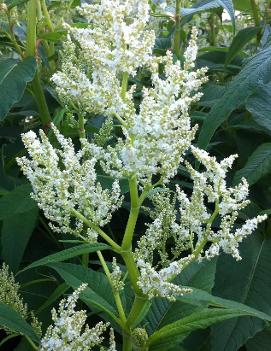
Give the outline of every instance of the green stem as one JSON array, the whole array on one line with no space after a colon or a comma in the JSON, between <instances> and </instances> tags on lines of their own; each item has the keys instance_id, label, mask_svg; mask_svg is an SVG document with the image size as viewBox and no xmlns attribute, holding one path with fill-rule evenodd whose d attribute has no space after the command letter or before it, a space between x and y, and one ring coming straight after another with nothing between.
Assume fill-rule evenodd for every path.
<instances>
[{"instance_id":1,"label":"green stem","mask_svg":"<svg viewBox=\"0 0 271 351\"><path fill-rule=\"evenodd\" d=\"M43 14L45 18L46 24L49 30L49 31L53 32L54 30L54 28L51 20L50 15L47 8L46 3L46 1L45 0L41 0L41 6Z\"/></svg>"},{"instance_id":2,"label":"green stem","mask_svg":"<svg viewBox=\"0 0 271 351\"><path fill-rule=\"evenodd\" d=\"M82 112L79 113L78 122L78 130L79 136L81 139L85 139L86 138L85 127L85 123L84 116Z\"/></svg>"},{"instance_id":3,"label":"green stem","mask_svg":"<svg viewBox=\"0 0 271 351\"><path fill-rule=\"evenodd\" d=\"M209 19L210 31L210 44L211 46L215 46L216 44L216 32L215 19L215 15L216 14L212 13Z\"/></svg>"},{"instance_id":4,"label":"green stem","mask_svg":"<svg viewBox=\"0 0 271 351\"><path fill-rule=\"evenodd\" d=\"M33 81L32 80L33 93L35 97L37 104L39 112L39 116L44 128L47 129L50 127L51 119L50 113L48 107L44 93L41 83L40 79L40 75L39 72L37 72Z\"/></svg>"},{"instance_id":5,"label":"green stem","mask_svg":"<svg viewBox=\"0 0 271 351\"><path fill-rule=\"evenodd\" d=\"M34 344L34 343L29 336L25 335L25 337L34 350L39 350L39 347Z\"/></svg>"},{"instance_id":6,"label":"green stem","mask_svg":"<svg viewBox=\"0 0 271 351\"><path fill-rule=\"evenodd\" d=\"M124 351L132 351L133 344L132 343L132 338L130 334L125 332L123 332L122 349Z\"/></svg>"},{"instance_id":7,"label":"green stem","mask_svg":"<svg viewBox=\"0 0 271 351\"><path fill-rule=\"evenodd\" d=\"M122 250L124 251L131 250L134 231L136 223L138 218L140 206L139 202L137 184L137 180L135 176L134 176L129 179L130 196L131 200L131 205L130 212L128 220L123 239L122 244Z\"/></svg>"},{"instance_id":8,"label":"green stem","mask_svg":"<svg viewBox=\"0 0 271 351\"><path fill-rule=\"evenodd\" d=\"M110 244L113 249L117 252L119 252L121 251L121 247L113 240L101 229L99 227L92 223L85 217L79 212L77 210L73 209L71 213L72 213L72 215L80 220L84 223L90 228L95 230L106 242Z\"/></svg>"},{"instance_id":9,"label":"green stem","mask_svg":"<svg viewBox=\"0 0 271 351\"><path fill-rule=\"evenodd\" d=\"M137 284L139 277L139 272L135 262L133 254L131 250L127 251L121 251L120 253L125 263L129 276L131 283L136 294L140 296L144 296L143 295L140 289Z\"/></svg>"},{"instance_id":10,"label":"green stem","mask_svg":"<svg viewBox=\"0 0 271 351\"><path fill-rule=\"evenodd\" d=\"M122 342L123 340L122 349L124 351L132 351L132 338L130 334L125 332L124 330L123 334L123 338Z\"/></svg>"},{"instance_id":11,"label":"green stem","mask_svg":"<svg viewBox=\"0 0 271 351\"><path fill-rule=\"evenodd\" d=\"M36 0L29 0L27 6L27 27L26 48L26 55L29 56L36 56L36 33L37 15L37 11Z\"/></svg>"},{"instance_id":12,"label":"green stem","mask_svg":"<svg viewBox=\"0 0 271 351\"><path fill-rule=\"evenodd\" d=\"M124 72L123 75L122 79L121 92L121 96L124 101L125 97L128 85L129 74L126 72Z\"/></svg>"},{"instance_id":13,"label":"green stem","mask_svg":"<svg viewBox=\"0 0 271 351\"><path fill-rule=\"evenodd\" d=\"M136 327L143 319L150 308L151 302L146 296L140 296L136 295L135 299L128 317L127 322L127 326L132 329Z\"/></svg>"},{"instance_id":14,"label":"green stem","mask_svg":"<svg viewBox=\"0 0 271 351\"><path fill-rule=\"evenodd\" d=\"M119 292L114 289L113 283L111 278L111 274L106 263L102 254L100 251L96 251L107 278L111 286L113 294L118 311L119 315L119 317L124 327L126 323L126 316L124 310L119 293Z\"/></svg>"},{"instance_id":15,"label":"green stem","mask_svg":"<svg viewBox=\"0 0 271 351\"><path fill-rule=\"evenodd\" d=\"M176 0L175 13L175 30L173 42L173 53L178 57L180 56L181 38L181 0Z\"/></svg>"},{"instance_id":16,"label":"green stem","mask_svg":"<svg viewBox=\"0 0 271 351\"><path fill-rule=\"evenodd\" d=\"M27 7L27 27L26 50L26 55L36 57L36 35L37 13L37 7L36 0L29 0ZM40 119L44 127L47 128L50 126L51 119L49 111L43 90L41 84L39 72L37 72L32 83L33 93L35 97L39 112Z\"/></svg>"},{"instance_id":17,"label":"green stem","mask_svg":"<svg viewBox=\"0 0 271 351\"><path fill-rule=\"evenodd\" d=\"M253 16L255 27L260 27L260 21L259 10L257 5L255 1L256 0L250 0L250 4L252 9ZM261 43L260 42L261 37L261 33L260 30L257 34L257 44Z\"/></svg>"}]
</instances>

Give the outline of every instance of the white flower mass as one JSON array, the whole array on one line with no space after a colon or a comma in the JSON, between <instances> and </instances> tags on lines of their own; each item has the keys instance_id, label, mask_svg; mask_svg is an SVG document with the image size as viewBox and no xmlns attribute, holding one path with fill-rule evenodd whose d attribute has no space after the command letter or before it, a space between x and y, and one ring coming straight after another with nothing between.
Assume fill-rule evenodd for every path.
<instances>
[{"instance_id":1,"label":"white flower mass","mask_svg":"<svg viewBox=\"0 0 271 351\"><path fill-rule=\"evenodd\" d=\"M56 141L55 146L41 130L39 138L32 130L22 136L29 156L17 159L19 164L32 185L34 198L56 232L68 233L82 237L91 242L96 241L98 234L94 229L110 222L112 215L121 205L123 200L119 184L119 178L137 179L139 191L152 187L154 178L159 180L160 189L151 198L154 206L153 221L139 240L134 255L140 276L137 284L144 294L150 298L157 296L173 299L178 295L191 291L174 284L174 279L191 262L211 258L225 252L240 260L239 245L266 217L260 216L248 220L240 227L237 221L239 213L248 203L248 184L244 178L236 187L227 187L226 175L237 155L231 156L219 162L205 151L191 146L196 130L191 124L189 113L191 105L201 97L200 88L206 80L206 68L196 69L195 61L197 56L196 29L192 30L190 42L184 53L184 62L177 61L169 51L165 57L157 57L152 54L156 36L148 26L151 11L147 0L100 0L102 1L83 5L79 11L86 19L86 26L82 28L68 27L68 36L63 48L61 69L52 78L61 102L75 114L83 114L85 119L93 114L118 119L123 134L108 145L100 145L81 137L81 149L77 152L71 140L62 136L53 124L52 128ZM65 350L57 344L70 337L76 342L81 326L85 320L85 314L74 314L72 301L65 313L65 304L61 304L60 317L54 312L55 327L47 332L42 350ZM193 182L193 190L189 193L178 187L174 195L165 185L176 175L182 161ZM143 66L151 76L151 86L143 88L140 106L134 104L135 86L129 84L129 78L133 78ZM103 189L97 178L97 166L102 168L105 174L115 179L111 189ZM203 172L193 168L184 158L189 151L204 168ZM74 210L83 215L95 227L86 229L82 220L73 216ZM117 290L122 288L120 280L121 272L115 261L113 275L118 278ZM103 327L99 326L95 332L98 340ZM168 252L168 240L175 243ZM77 326L73 326L74 317L79 321ZM66 335L68 324L72 332ZM159 260L154 259L154 253L158 253ZM88 330L81 335L93 333Z\"/></svg>"}]
</instances>

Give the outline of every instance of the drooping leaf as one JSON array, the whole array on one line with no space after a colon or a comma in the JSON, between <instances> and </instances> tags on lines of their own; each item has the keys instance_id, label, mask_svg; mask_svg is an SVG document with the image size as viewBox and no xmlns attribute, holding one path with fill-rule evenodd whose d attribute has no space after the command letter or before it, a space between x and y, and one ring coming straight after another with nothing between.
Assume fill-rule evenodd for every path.
<instances>
[{"instance_id":1,"label":"drooping leaf","mask_svg":"<svg viewBox=\"0 0 271 351\"><path fill-rule=\"evenodd\" d=\"M271 277L270 273L271 265L271 238L263 238L258 234L254 234L245 240L241 247L241 255L243 258L240 264L236 263L233 259L228 256L221 256L218 261L216 280L216 284L214 294L224 298L234 300L249 306L270 315L271 313ZM212 351L233 351L237 350L251 338L263 329L265 325L262 320L250 317L234 319L213 327L212 332Z\"/></svg>"},{"instance_id":2,"label":"drooping leaf","mask_svg":"<svg viewBox=\"0 0 271 351\"><path fill-rule=\"evenodd\" d=\"M66 260L85 254L89 253L103 250L111 248L108 245L100 243L96 243L98 244L84 244L72 247L58 252L45 257L32 263L20 271L21 272L34 268L41 266L48 265L52 263L65 261Z\"/></svg>"},{"instance_id":3,"label":"drooping leaf","mask_svg":"<svg viewBox=\"0 0 271 351\"><path fill-rule=\"evenodd\" d=\"M63 278L66 283L74 289L78 288L82 283L87 283L88 287L80 294L80 299L85 302L88 306L96 308L100 311L105 312L111 317L115 320L116 310L114 304L114 300L111 287L106 277L103 273L89 269L87 269L81 266L67 263L54 263L47 265L52 268Z\"/></svg>"},{"instance_id":4,"label":"drooping leaf","mask_svg":"<svg viewBox=\"0 0 271 351\"><path fill-rule=\"evenodd\" d=\"M264 127L270 131L271 133L271 85L269 84L259 87L255 93L249 97L246 103L246 107L247 109L251 114L253 119L260 125Z\"/></svg>"},{"instance_id":5,"label":"drooping leaf","mask_svg":"<svg viewBox=\"0 0 271 351\"><path fill-rule=\"evenodd\" d=\"M232 42L229 48L229 50L226 57L225 63L226 65L230 63L232 61L234 57L238 55L248 42L249 42L256 36L259 31L259 28L253 27L249 27L241 30L237 33Z\"/></svg>"},{"instance_id":6,"label":"drooping leaf","mask_svg":"<svg viewBox=\"0 0 271 351\"><path fill-rule=\"evenodd\" d=\"M245 177L250 185L254 184L260 179L267 174L271 172L271 143L266 143L259 146L252 154L247 161L247 162L243 168L236 172L234 179L234 183L236 184L240 181L242 177Z\"/></svg>"},{"instance_id":7,"label":"drooping leaf","mask_svg":"<svg viewBox=\"0 0 271 351\"><path fill-rule=\"evenodd\" d=\"M202 148L206 147L210 141L218 127L229 117L232 112L242 104L249 96L253 94L258 87L269 82L271 79L271 47L268 47L252 57L237 76L229 84L220 100L214 104L205 120L201 129L198 141L198 146Z\"/></svg>"},{"instance_id":8,"label":"drooping leaf","mask_svg":"<svg viewBox=\"0 0 271 351\"><path fill-rule=\"evenodd\" d=\"M33 340L37 342L38 338L32 327L21 317L19 313L18 313L9 306L0 302L0 326L2 326L12 331L29 337Z\"/></svg>"},{"instance_id":9,"label":"drooping leaf","mask_svg":"<svg viewBox=\"0 0 271 351\"><path fill-rule=\"evenodd\" d=\"M12 106L22 98L25 89L28 82L32 81L34 77L36 70L37 65L35 59L32 57L28 57L22 61L14 60L15 59L0 60L0 98L1 102L0 109L0 120L3 120L8 112Z\"/></svg>"},{"instance_id":10,"label":"drooping leaf","mask_svg":"<svg viewBox=\"0 0 271 351\"><path fill-rule=\"evenodd\" d=\"M233 4L231 0L200 0L199 2L192 7L188 8L182 8L181 10L181 14L184 18L184 16L189 16L198 13L204 12L209 10L218 8L222 7L223 8L227 11L231 18L233 26L235 26L235 20L234 9Z\"/></svg>"}]
</instances>

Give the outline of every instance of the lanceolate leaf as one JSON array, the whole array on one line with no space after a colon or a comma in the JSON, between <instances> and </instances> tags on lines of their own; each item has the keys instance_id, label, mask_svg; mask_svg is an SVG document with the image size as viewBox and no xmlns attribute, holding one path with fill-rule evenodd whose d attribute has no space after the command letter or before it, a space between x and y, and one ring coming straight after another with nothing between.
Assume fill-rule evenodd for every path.
<instances>
[{"instance_id":1,"label":"lanceolate leaf","mask_svg":"<svg viewBox=\"0 0 271 351\"><path fill-rule=\"evenodd\" d=\"M254 55L244 67L241 72L237 75L227 87L225 92L219 101L215 103L206 119L205 119L199 135L198 146L202 148L206 147L210 141L218 127L227 119L234 110L244 103L247 98L254 93L257 88L267 83L271 80L271 46Z\"/></svg>"},{"instance_id":2,"label":"lanceolate leaf","mask_svg":"<svg viewBox=\"0 0 271 351\"><path fill-rule=\"evenodd\" d=\"M215 307L219 307L239 310L247 313L267 321L271 321L271 316L267 315L267 314L245 305L235 301L229 300L214 296L207 292L203 290L193 288L192 292L184 295L177 298L178 301L182 301L188 303L201 306L203 303L207 303L208 306Z\"/></svg>"},{"instance_id":3,"label":"lanceolate leaf","mask_svg":"<svg viewBox=\"0 0 271 351\"><path fill-rule=\"evenodd\" d=\"M242 177L245 177L251 186L257 182L257 181L267 174L271 172L271 143L266 143L259 146L252 154L247 161L244 167L237 172L234 178L234 183L238 183Z\"/></svg>"},{"instance_id":4,"label":"lanceolate leaf","mask_svg":"<svg viewBox=\"0 0 271 351\"><path fill-rule=\"evenodd\" d=\"M2 60L0 62L0 98L1 102L0 109L0 120L3 120L8 112L12 106L22 98L25 89L28 82L32 81L34 77L36 70L36 62L33 57L29 57L21 61L12 59Z\"/></svg>"},{"instance_id":5,"label":"lanceolate leaf","mask_svg":"<svg viewBox=\"0 0 271 351\"><path fill-rule=\"evenodd\" d=\"M19 186L12 191L5 193L0 200L0 217L3 221L1 232L1 251L2 257L9 266L13 272L17 271L23 257L25 249L35 227L38 215L38 208L34 201L30 197L31 187L27 184Z\"/></svg>"},{"instance_id":6,"label":"lanceolate leaf","mask_svg":"<svg viewBox=\"0 0 271 351\"><path fill-rule=\"evenodd\" d=\"M38 215L38 209L39 208L35 207L31 210L21 214L17 214L12 217L9 217L3 220L1 243L2 245L2 256L4 260L9 266L12 271L15 272L17 271L19 267L25 251L27 245L34 229L37 221Z\"/></svg>"},{"instance_id":7,"label":"lanceolate leaf","mask_svg":"<svg viewBox=\"0 0 271 351\"><path fill-rule=\"evenodd\" d=\"M9 306L0 302L0 326L2 326L14 332L30 337L33 341L38 341L38 338L33 329L18 313Z\"/></svg>"},{"instance_id":8,"label":"lanceolate leaf","mask_svg":"<svg viewBox=\"0 0 271 351\"><path fill-rule=\"evenodd\" d=\"M251 113L252 117L257 123L270 131L271 131L271 84L267 84L259 88L254 94L249 97L246 103L246 107L249 112Z\"/></svg>"},{"instance_id":9,"label":"lanceolate leaf","mask_svg":"<svg viewBox=\"0 0 271 351\"><path fill-rule=\"evenodd\" d=\"M243 48L246 44L256 36L259 31L259 28L253 27L250 27L240 30L234 38L229 48L228 54L227 54L225 62L226 65L230 63L233 59Z\"/></svg>"},{"instance_id":10,"label":"lanceolate leaf","mask_svg":"<svg viewBox=\"0 0 271 351\"><path fill-rule=\"evenodd\" d=\"M114 305L114 300L111 287L106 277L103 273L88 269L81 266L67 263L55 263L53 264L48 264L48 266L52 268L64 279L67 284L75 289L79 287L83 283L87 283L88 287L80 294L80 299L88 305L93 308L94 307L100 311L105 312L111 317L115 320L116 311Z\"/></svg>"},{"instance_id":11,"label":"lanceolate leaf","mask_svg":"<svg viewBox=\"0 0 271 351\"><path fill-rule=\"evenodd\" d=\"M185 336L189 335L193 331L199 329L203 329L215 324L231 318L248 315L255 315L243 310L238 310L237 308L231 309L227 309L216 308L212 309L206 309L192 314L180 320L170 324L162 328L149 337L149 344L151 347L151 351L152 349L159 350L165 350L167 345L171 345L172 343L179 342L183 340Z\"/></svg>"},{"instance_id":12,"label":"lanceolate leaf","mask_svg":"<svg viewBox=\"0 0 271 351\"><path fill-rule=\"evenodd\" d=\"M190 8L182 8L181 12L182 16L187 16L206 11L213 9L222 7L223 8L227 11L231 18L233 25L234 26L235 26L235 22L234 9L233 4L231 0L202 0Z\"/></svg>"},{"instance_id":13,"label":"lanceolate leaf","mask_svg":"<svg viewBox=\"0 0 271 351\"><path fill-rule=\"evenodd\" d=\"M231 299L237 301L261 311L267 314L271 315L271 277L270 273L271 267L271 238L262 239L259 234L254 234L243 243L241 247L241 255L243 258L240 264L236 263L233 259L227 256L223 256L218 260L217 277L216 287L214 293L227 299ZM230 320L214 327L212 331L212 351L236 351L247 342L247 340L263 329L265 325L264 322L259 319L248 317Z\"/></svg>"},{"instance_id":14,"label":"lanceolate leaf","mask_svg":"<svg viewBox=\"0 0 271 351\"><path fill-rule=\"evenodd\" d=\"M100 243L102 244L96 243L98 244L84 244L72 247L61 251L51 255L45 257L39 260L32 263L26 267L22 270L19 272L22 272L29 269L51 264L51 263L60 262L85 254L102 250L108 249L110 248L109 246L105 244Z\"/></svg>"}]
</instances>

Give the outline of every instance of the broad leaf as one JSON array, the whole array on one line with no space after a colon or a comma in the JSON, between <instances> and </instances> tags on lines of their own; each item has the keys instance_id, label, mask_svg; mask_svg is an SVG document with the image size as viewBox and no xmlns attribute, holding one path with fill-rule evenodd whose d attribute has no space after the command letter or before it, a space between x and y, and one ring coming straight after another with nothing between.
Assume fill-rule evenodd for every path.
<instances>
[{"instance_id":1,"label":"broad leaf","mask_svg":"<svg viewBox=\"0 0 271 351\"><path fill-rule=\"evenodd\" d=\"M269 82L271 79L271 46L253 56L240 72L227 87L225 92L219 101L213 106L205 120L201 129L198 142L198 147L204 148L207 146L218 127L229 117L232 112L242 104L249 96L253 94L258 87Z\"/></svg>"},{"instance_id":2,"label":"broad leaf","mask_svg":"<svg viewBox=\"0 0 271 351\"><path fill-rule=\"evenodd\" d=\"M2 326L14 332L30 337L33 341L38 341L38 338L32 327L21 317L19 313L18 313L9 306L0 302L0 326Z\"/></svg>"},{"instance_id":3,"label":"broad leaf","mask_svg":"<svg viewBox=\"0 0 271 351\"><path fill-rule=\"evenodd\" d=\"M2 255L3 258L10 267L13 272L17 271L23 257L25 249L35 227L38 215L38 208L35 202L30 197L31 187L27 184L19 186L13 190L4 194L0 200L0 217L3 221L1 233Z\"/></svg>"},{"instance_id":4,"label":"broad leaf","mask_svg":"<svg viewBox=\"0 0 271 351\"><path fill-rule=\"evenodd\" d=\"M247 43L251 41L257 34L259 32L259 28L252 27L248 27L241 30L237 33L232 42L229 48L228 54L227 54L225 62L226 65L230 63L234 58L236 56L237 56Z\"/></svg>"},{"instance_id":5,"label":"broad leaf","mask_svg":"<svg viewBox=\"0 0 271 351\"><path fill-rule=\"evenodd\" d=\"M229 319L236 317L250 315L255 315L251 312L247 312L246 310L230 309L212 308L214 309L205 309L201 311L193 313L193 314L175 322L165 326L150 336L149 341L149 345L151 346L151 350L165 350L167 346L176 343L180 342L188 335L193 331L199 329L204 329L212 325L223 321Z\"/></svg>"},{"instance_id":6,"label":"broad leaf","mask_svg":"<svg viewBox=\"0 0 271 351\"><path fill-rule=\"evenodd\" d=\"M271 277L270 273L271 267L271 238L262 239L259 234L254 234L245 240L241 247L241 255L243 259L241 263L236 263L230 256L221 256L218 261L216 284L214 294L222 296L224 298L234 300L271 315ZM246 343L248 339L252 337L264 328L264 322L255 318L248 317L244 318L240 318L225 322L220 325L213 327L212 334L212 351L234 351Z\"/></svg>"},{"instance_id":7,"label":"broad leaf","mask_svg":"<svg viewBox=\"0 0 271 351\"><path fill-rule=\"evenodd\" d=\"M28 57L22 61L12 59L2 60L0 62L0 98L1 102L0 109L0 120L3 120L9 111L12 106L22 98L25 89L28 82L32 81L34 77L36 70L36 60L32 57Z\"/></svg>"},{"instance_id":8,"label":"broad leaf","mask_svg":"<svg viewBox=\"0 0 271 351\"><path fill-rule=\"evenodd\" d=\"M81 255L85 254L102 250L108 249L110 248L108 245L100 243L96 243L98 244L84 244L72 247L50 255L43 258L32 263L19 272L20 273L29 269L35 268L37 267L46 265L57 262L61 262Z\"/></svg>"},{"instance_id":9,"label":"broad leaf","mask_svg":"<svg viewBox=\"0 0 271 351\"><path fill-rule=\"evenodd\" d=\"M67 263L55 263L53 264L48 264L48 266L54 269L64 280L67 284L75 289L79 287L83 283L87 283L88 287L80 294L80 299L85 302L88 306L93 307L99 310L99 311L106 312L111 318L116 319L115 315L117 314L116 310L114 306L114 300L111 287L106 277L103 273L89 269L87 269L81 266Z\"/></svg>"},{"instance_id":10,"label":"broad leaf","mask_svg":"<svg viewBox=\"0 0 271 351\"><path fill-rule=\"evenodd\" d=\"M31 186L29 184L25 184L17 187L13 190L4 194L0 199L0 221L13 215L14 216L18 214L22 214L27 212L37 207L35 201L31 199L30 194L31 190Z\"/></svg>"},{"instance_id":11,"label":"broad leaf","mask_svg":"<svg viewBox=\"0 0 271 351\"><path fill-rule=\"evenodd\" d=\"M12 271L15 272L17 271L19 267L24 254L25 250L36 224L38 216L38 208L34 207L33 209L24 213L17 214L9 217L3 220L2 233L1 241L2 247L2 256L4 260L9 266Z\"/></svg>"},{"instance_id":12,"label":"broad leaf","mask_svg":"<svg viewBox=\"0 0 271 351\"><path fill-rule=\"evenodd\" d=\"M252 154L247 161L247 162L243 168L236 172L234 179L235 184L240 181L242 177L245 177L251 186L257 182L257 181L267 174L271 172L271 143L266 143L259 146Z\"/></svg>"},{"instance_id":13,"label":"broad leaf","mask_svg":"<svg viewBox=\"0 0 271 351\"><path fill-rule=\"evenodd\" d=\"M253 119L260 125L271 131L271 85L267 84L259 88L254 94L249 97L246 103L246 107L247 109L251 114Z\"/></svg>"}]
</instances>

